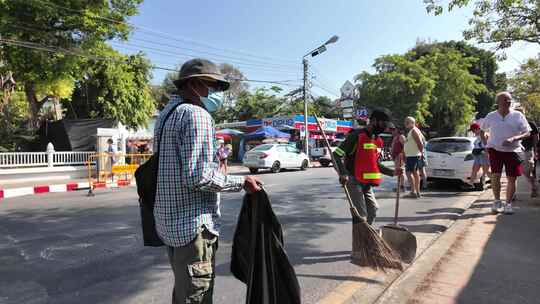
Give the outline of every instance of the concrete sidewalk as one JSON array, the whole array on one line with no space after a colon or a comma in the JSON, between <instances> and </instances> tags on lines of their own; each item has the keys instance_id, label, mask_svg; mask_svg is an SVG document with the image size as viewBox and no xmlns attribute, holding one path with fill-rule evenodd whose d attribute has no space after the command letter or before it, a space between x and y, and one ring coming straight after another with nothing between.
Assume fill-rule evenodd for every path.
<instances>
[{"instance_id":1,"label":"concrete sidewalk","mask_svg":"<svg viewBox=\"0 0 540 304\"><path fill-rule=\"evenodd\" d=\"M512 215L495 215L491 213L492 193L488 192L469 209L444 236L426 252L425 256L418 260L380 299L377 303L405 303L409 304L448 303L513 303L540 303L540 293L538 289L540 283L540 198L531 199L529 185L520 177L518 184L517 200L514 204L516 213Z\"/></svg>"}]
</instances>

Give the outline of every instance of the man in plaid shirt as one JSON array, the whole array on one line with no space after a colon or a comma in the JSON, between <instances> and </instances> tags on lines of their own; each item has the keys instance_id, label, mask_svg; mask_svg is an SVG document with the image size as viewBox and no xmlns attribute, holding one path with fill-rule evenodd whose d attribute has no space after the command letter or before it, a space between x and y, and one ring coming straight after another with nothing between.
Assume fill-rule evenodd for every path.
<instances>
[{"instance_id":1,"label":"man in plaid shirt","mask_svg":"<svg viewBox=\"0 0 540 304\"><path fill-rule=\"evenodd\" d=\"M221 92L228 89L229 84L219 72L215 64L203 59L193 59L183 64L176 84L179 96L172 98L156 122L154 151L159 151L159 165L154 213L157 233L166 245L169 258L175 278L172 303L212 303L215 258L219 234L220 200L219 191L239 191L243 189L254 192L260 190L258 179L250 176L244 177L225 175L220 172L215 157L215 137L214 122L210 113L218 109L222 102ZM162 121L169 111L174 111L166 121Z\"/></svg>"}]
</instances>

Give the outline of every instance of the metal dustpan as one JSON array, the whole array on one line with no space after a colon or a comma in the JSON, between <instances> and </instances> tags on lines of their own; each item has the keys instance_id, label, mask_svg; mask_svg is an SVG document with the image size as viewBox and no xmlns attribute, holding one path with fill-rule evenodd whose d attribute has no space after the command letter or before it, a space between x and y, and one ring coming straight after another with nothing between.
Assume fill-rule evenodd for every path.
<instances>
[{"instance_id":1,"label":"metal dustpan","mask_svg":"<svg viewBox=\"0 0 540 304\"><path fill-rule=\"evenodd\" d=\"M401 180L401 174L398 178L397 192L395 208L394 223L386 225L380 228L381 230L382 237L393 250L398 253L402 261L409 264L413 261L416 255L417 247L417 241L415 235L406 228L398 224L399 204Z\"/></svg>"}]
</instances>

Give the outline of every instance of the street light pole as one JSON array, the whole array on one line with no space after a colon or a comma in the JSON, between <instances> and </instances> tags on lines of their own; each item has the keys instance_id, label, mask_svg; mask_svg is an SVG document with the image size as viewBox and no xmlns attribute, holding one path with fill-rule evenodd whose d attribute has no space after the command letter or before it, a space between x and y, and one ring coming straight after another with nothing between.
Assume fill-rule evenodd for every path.
<instances>
[{"instance_id":1,"label":"street light pole","mask_svg":"<svg viewBox=\"0 0 540 304\"><path fill-rule=\"evenodd\" d=\"M308 118L308 65L308 61L304 56L303 61L303 88L304 110L304 149L306 154L309 160L309 141Z\"/></svg>"},{"instance_id":2,"label":"street light pole","mask_svg":"<svg viewBox=\"0 0 540 304\"><path fill-rule=\"evenodd\" d=\"M303 88L304 110L304 146L305 152L309 160L309 141L308 118L308 101L310 96L309 91L308 68L308 61L306 57L309 56L314 57L320 54L326 50L326 45L328 45L337 42L339 38L338 36L334 35L322 45L303 56L302 60L303 66Z\"/></svg>"}]
</instances>

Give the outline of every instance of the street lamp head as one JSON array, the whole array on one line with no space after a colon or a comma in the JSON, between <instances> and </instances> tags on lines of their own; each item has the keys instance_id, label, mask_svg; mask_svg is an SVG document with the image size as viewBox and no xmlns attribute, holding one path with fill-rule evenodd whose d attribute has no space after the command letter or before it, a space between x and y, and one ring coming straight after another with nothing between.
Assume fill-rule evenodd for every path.
<instances>
[{"instance_id":1,"label":"street lamp head","mask_svg":"<svg viewBox=\"0 0 540 304\"><path fill-rule=\"evenodd\" d=\"M337 35L333 35L335 36L332 36L329 40L324 43L324 45L326 45L334 43L338 41L339 37Z\"/></svg>"}]
</instances>

